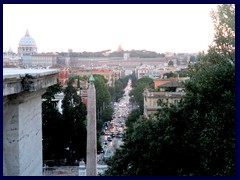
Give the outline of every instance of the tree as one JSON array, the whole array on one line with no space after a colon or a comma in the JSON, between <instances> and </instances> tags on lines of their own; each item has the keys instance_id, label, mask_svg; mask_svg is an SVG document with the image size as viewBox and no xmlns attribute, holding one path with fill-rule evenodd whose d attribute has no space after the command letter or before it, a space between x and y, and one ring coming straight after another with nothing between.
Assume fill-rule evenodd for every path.
<instances>
[{"instance_id":1,"label":"tree","mask_svg":"<svg viewBox=\"0 0 240 180\"><path fill-rule=\"evenodd\" d=\"M114 99L115 97L114 101L119 101L119 99L123 96L124 92L123 90L124 88L123 82L121 80L117 80L115 81L114 94Z\"/></svg>"},{"instance_id":2,"label":"tree","mask_svg":"<svg viewBox=\"0 0 240 180\"><path fill-rule=\"evenodd\" d=\"M171 72L163 74L163 76L166 76L168 78L172 78L177 77L177 74L176 74L171 71Z\"/></svg>"},{"instance_id":3,"label":"tree","mask_svg":"<svg viewBox=\"0 0 240 180\"><path fill-rule=\"evenodd\" d=\"M130 78L132 81L132 85L134 86L137 80L136 73L134 70L132 74L130 77Z\"/></svg>"},{"instance_id":4,"label":"tree","mask_svg":"<svg viewBox=\"0 0 240 180\"><path fill-rule=\"evenodd\" d=\"M108 88L106 84L107 82L107 80L101 75L94 75L95 82L94 80L94 82L96 90L96 103L97 115L97 119L100 120L104 111L109 105L111 101L111 96Z\"/></svg>"},{"instance_id":5,"label":"tree","mask_svg":"<svg viewBox=\"0 0 240 180\"><path fill-rule=\"evenodd\" d=\"M77 87L80 91L80 77L78 75L78 77L77 81L78 79L77 83Z\"/></svg>"},{"instance_id":6,"label":"tree","mask_svg":"<svg viewBox=\"0 0 240 180\"><path fill-rule=\"evenodd\" d=\"M135 87L132 88L134 89L130 92L130 96L134 96L132 98L132 100L136 102L139 106L140 111L143 113L143 95L142 95L144 90L146 87L154 89L153 88L153 80L151 78L147 77L144 77L140 79L135 83Z\"/></svg>"},{"instance_id":7,"label":"tree","mask_svg":"<svg viewBox=\"0 0 240 180\"><path fill-rule=\"evenodd\" d=\"M190 58L189 63L192 64L197 62L197 60L195 56L191 55Z\"/></svg>"},{"instance_id":8,"label":"tree","mask_svg":"<svg viewBox=\"0 0 240 180\"><path fill-rule=\"evenodd\" d=\"M128 128L129 129L133 128L133 126L137 119L139 119L139 118L141 114L140 110L138 109L134 109L129 115L127 118L126 125Z\"/></svg>"},{"instance_id":9,"label":"tree","mask_svg":"<svg viewBox=\"0 0 240 180\"><path fill-rule=\"evenodd\" d=\"M187 69L182 69L179 71L177 71L178 76L181 77L189 77L190 76L188 67Z\"/></svg>"},{"instance_id":10,"label":"tree","mask_svg":"<svg viewBox=\"0 0 240 180\"><path fill-rule=\"evenodd\" d=\"M130 131L127 135L125 143L108 162L109 168L106 172L106 175L175 175L188 176L195 175L216 176L235 175L235 63L235 46L231 43L231 51L229 51L229 42L225 40L235 37L235 29L227 29L236 21L232 16L235 10L234 5L220 5L214 14L218 21L214 21L216 29L215 40L215 44L211 45L207 54L202 54L197 57L199 61L195 64L189 67L190 80L185 82L186 94L177 107L173 105L169 107L163 106L158 111L156 117L148 119L140 118L133 125L133 131ZM229 18L223 18L227 13Z\"/></svg>"},{"instance_id":11,"label":"tree","mask_svg":"<svg viewBox=\"0 0 240 180\"><path fill-rule=\"evenodd\" d=\"M134 84L137 80L134 72L132 75L125 76L124 78L121 78L115 81L114 87L109 87L109 91L111 95L112 99L112 101L117 101L115 102L119 101L119 99L123 96L124 92L124 88L126 87L129 80L130 79L132 80L132 84Z\"/></svg>"},{"instance_id":12,"label":"tree","mask_svg":"<svg viewBox=\"0 0 240 180\"><path fill-rule=\"evenodd\" d=\"M42 122L43 142L43 158L44 160L51 159L56 159L63 158L63 146L61 136L62 138L62 116L59 112L56 106L56 101L53 100L55 99L54 95L61 92L62 91L62 87L59 82L57 84L52 86L48 87L46 91L42 97L44 100L42 104Z\"/></svg>"},{"instance_id":13,"label":"tree","mask_svg":"<svg viewBox=\"0 0 240 180\"><path fill-rule=\"evenodd\" d=\"M168 66L173 66L174 64L175 63L171 60L168 62Z\"/></svg>"},{"instance_id":14,"label":"tree","mask_svg":"<svg viewBox=\"0 0 240 180\"><path fill-rule=\"evenodd\" d=\"M235 63L235 5L233 4L223 4L225 5L218 6L218 10L216 11L212 11L211 14L212 19L213 19L215 31L215 36L213 44L210 47L210 51L216 52L217 53L230 61L230 62Z\"/></svg>"},{"instance_id":15,"label":"tree","mask_svg":"<svg viewBox=\"0 0 240 180\"><path fill-rule=\"evenodd\" d=\"M62 140L64 143L64 147L70 149L69 152L69 162L73 162L71 161L75 159L85 158L86 156L86 106L82 103L81 98L78 94L77 96L77 90L72 86L74 79L69 79L66 89L64 91L64 98L62 102L64 128L64 131L61 133L65 134L64 138Z\"/></svg>"},{"instance_id":16,"label":"tree","mask_svg":"<svg viewBox=\"0 0 240 180\"><path fill-rule=\"evenodd\" d=\"M185 85L188 92L184 104L185 108L192 108L195 112L189 117L194 118L194 122L189 122L193 124L193 128L197 129L199 133L197 137L200 142L199 147L202 151L201 160L203 172L206 175L233 175L235 172L235 122L235 47L235 5L219 5L217 11L212 13L215 30L215 37L214 42L210 47L207 55L200 55L199 58L200 62L194 65L191 70L192 74L190 81ZM190 103L194 98L196 103Z\"/></svg>"},{"instance_id":17,"label":"tree","mask_svg":"<svg viewBox=\"0 0 240 180\"><path fill-rule=\"evenodd\" d=\"M111 100L111 96L109 90L109 89L107 86L107 80L101 75L94 75L94 79L95 79L94 83L96 91L96 105L97 129L97 151L100 152L102 148L101 145L99 137L100 137L100 133L102 129L102 126L105 121L107 121L111 120L113 111L110 105Z\"/></svg>"}]
</instances>

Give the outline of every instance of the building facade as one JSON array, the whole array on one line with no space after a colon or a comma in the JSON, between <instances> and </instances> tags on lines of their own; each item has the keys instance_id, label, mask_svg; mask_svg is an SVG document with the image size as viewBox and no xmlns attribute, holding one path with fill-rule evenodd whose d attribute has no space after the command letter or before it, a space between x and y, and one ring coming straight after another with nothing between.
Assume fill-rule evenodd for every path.
<instances>
[{"instance_id":1,"label":"building facade","mask_svg":"<svg viewBox=\"0 0 240 180\"><path fill-rule=\"evenodd\" d=\"M143 64L140 66L136 67L136 73L137 79L143 78L142 77L147 75L148 73L153 71L154 67L154 66Z\"/></svg>"},{"instance_id":2,"label":"building facade","mask_svg":"<svg viewBox=\"0 0 240 180\"><path fill-rule=\"evenodd\" d=\"M18 67L21 63L21 57L17 54L12 51L10 47L8 51L3 53L3 66L12 65Z\"/></svg>"},{"instance_id":3,"label":"building facade","mask_svg":"<svg viewBox=\"0 0 240 180\"><path fill-rule=\"evenodd\" d=\"M144 98L144 116L148 118L151 116L155 116L154 115L161 106L160 102L170 107L170 105L177 105L180 101L183 95L185 95L185 93L182 85L181 82L177 81L172 81L168 82L164 83L166 84L159 85L158 90L159 91L155 90L151 91L148 89L147 88L145 89L143 94Z\"/></svg>"},{"instance_id":4,"label":"building facade","mask_svg":"<svg viewBox=\"0 0 240 180\"><path fill-rule=\"evenodd\" d=\"M35 54L31 55L31 65L35 67L46 67L53 66L57 64L57 54L53 53L43 53L39 54Z\"/></svg>"}]
</instances>

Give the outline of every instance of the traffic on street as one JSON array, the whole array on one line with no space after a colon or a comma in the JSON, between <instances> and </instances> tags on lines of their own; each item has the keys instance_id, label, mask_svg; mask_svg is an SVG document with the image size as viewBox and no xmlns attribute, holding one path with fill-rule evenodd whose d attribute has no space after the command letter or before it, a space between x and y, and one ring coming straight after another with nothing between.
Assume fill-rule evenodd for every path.
<instances>
[{"instance_id":1,"label":"traffic on street","mask_svg":"<svg viewBox=\"0 0 240 180\"><path fill-rule=\"evenodd\" d=\"M103 151L102 152L98 157L98 159L99 163L104 164L104 160L112 156L118 147L119 148L120 148L124 141L123 140L127 127L126 126L126 120L128 116L132 109L132 105L130 105L130 99L129 94L132 89L132 85L131 80L129 80L127 86L125 87L123 96L118 102L114 102L114 111L112 116L112 120L104 123L103 126L101 133L100 140L102 147Z\"/></svg>"}]
</instances>

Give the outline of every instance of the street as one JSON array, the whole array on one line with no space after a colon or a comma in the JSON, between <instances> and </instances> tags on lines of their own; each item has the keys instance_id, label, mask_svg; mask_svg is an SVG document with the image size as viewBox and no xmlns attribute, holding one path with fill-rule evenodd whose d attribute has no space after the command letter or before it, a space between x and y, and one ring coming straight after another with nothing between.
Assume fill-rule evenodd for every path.
<instances>
[{"instance_id":1,"label":"street","mask_svg":"<svg viewBox=\"0 0 240 180\"><path fill-rule=\"evenodd\" d=\"M114 102L114 110L113 114L112 119L111 121L105 122L102 130L102 134L100 137L100 141L102 145L103 151L98 157L98 163L100 164L104 164L104 160L112 156L115 152L117 148L120 148L123 143L124 143L122 139L124 135L126 128L126 120L128 115L131 111L132 109L132 105L130 105L130 100L129 93L132 89L132 85L131 80L129 80L127 86L125 87L123 97L118 101L120 102Z\"/></svg>"}]
</instances>

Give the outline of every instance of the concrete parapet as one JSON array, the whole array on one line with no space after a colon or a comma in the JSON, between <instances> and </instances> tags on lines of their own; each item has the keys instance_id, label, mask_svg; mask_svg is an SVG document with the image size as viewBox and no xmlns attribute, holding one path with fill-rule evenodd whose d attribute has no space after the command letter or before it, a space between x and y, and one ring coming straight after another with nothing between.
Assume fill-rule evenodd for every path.
<instances>
[{"instance_id":1,"label":"concrete parapet","mask_svg":"<svg viewBox=\"0 0 240 180\"><path fill-rule=\"evenodd\" d=\"M59 70L55 69L47 70L39 69L41 70L35 69L20 69L4 68L3 71L3 96L20 93L24 91L30 91L30 92L39 90L45 88L46 88L54 84L56 84L57 80L56 77L59 72ZM30 86L29 88L28 90L28 86Z\"/></svg>"},{"instance_id":2,"label":"concrete parapet","mask_svg":"<svg viewBox=\"0 0 240 180\"><path fill-rule=\"evenodd\" d=\"M38 176L42 175L42 105L41 96L49 86L56 84L57 80L58 70L54 70L10 69L3 69L3 168L3 175L8 176Z\"/></svg>"}]
</instances>

